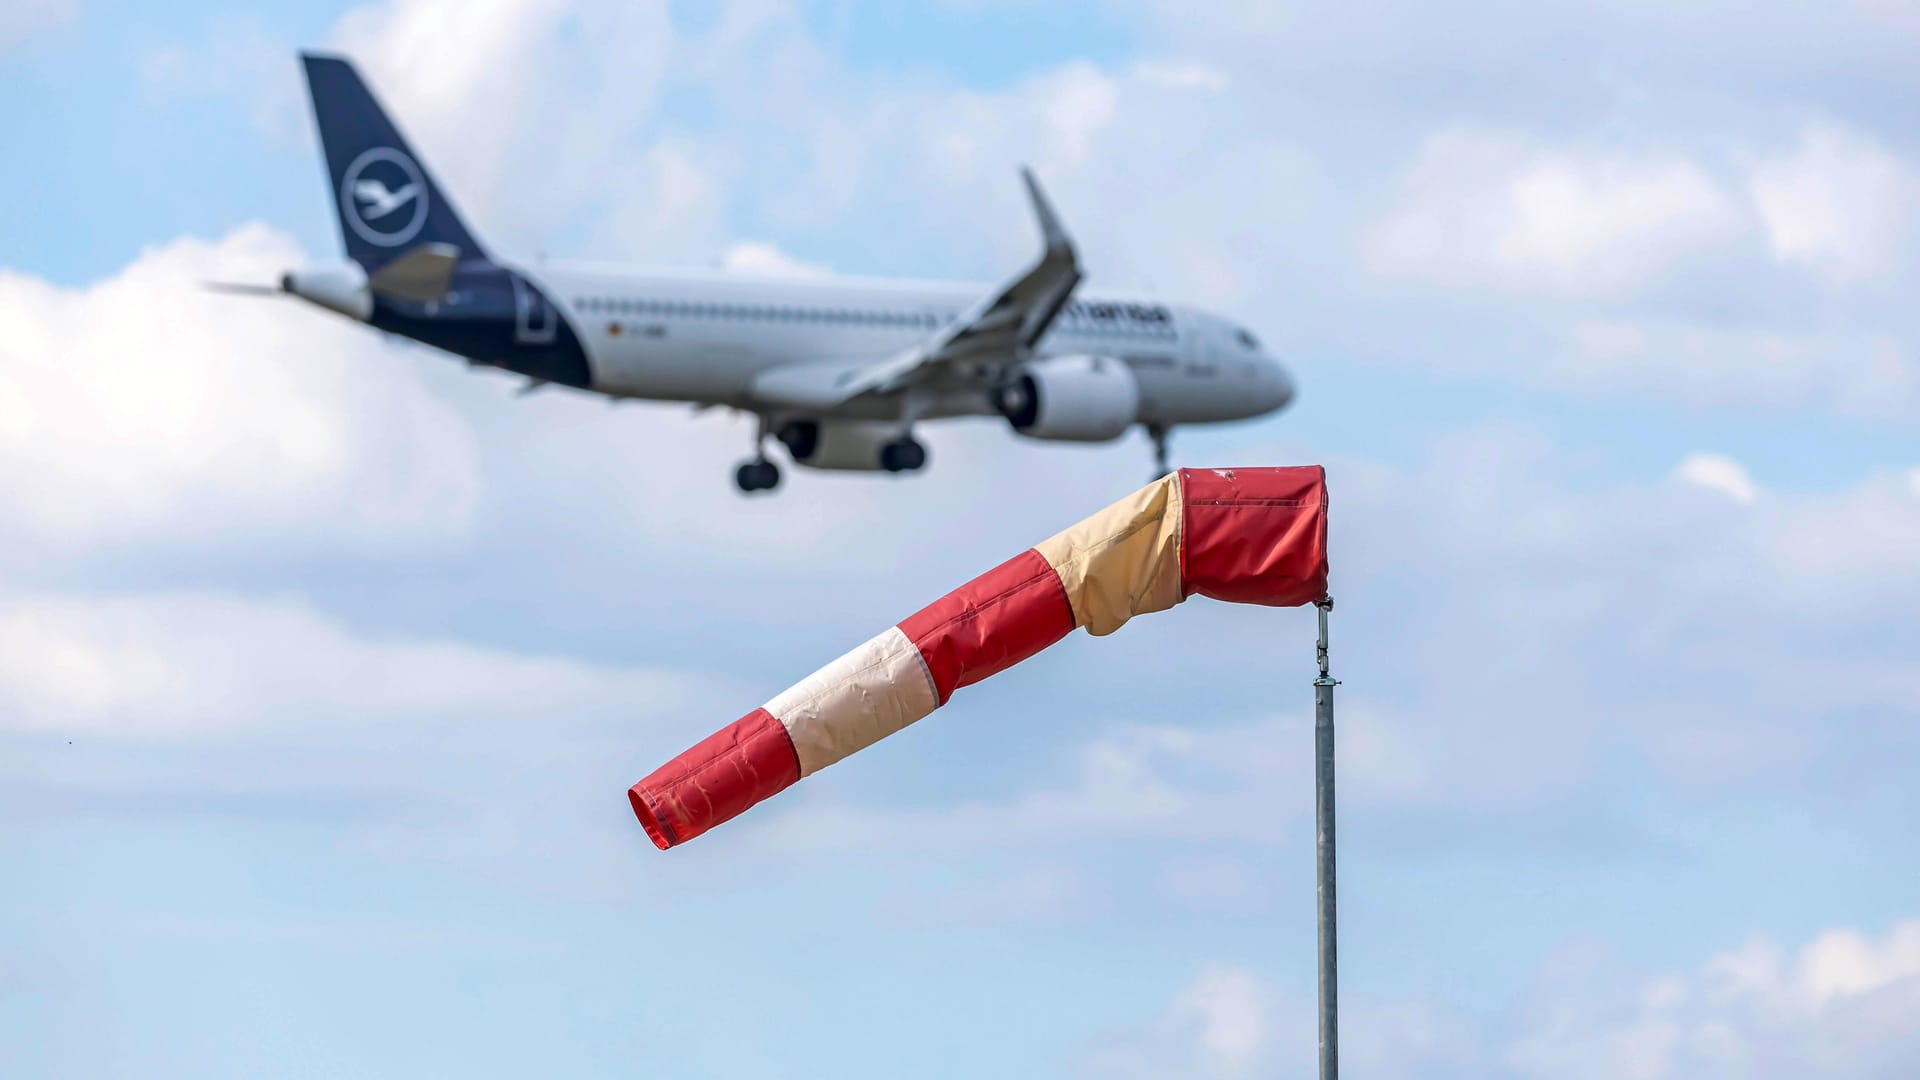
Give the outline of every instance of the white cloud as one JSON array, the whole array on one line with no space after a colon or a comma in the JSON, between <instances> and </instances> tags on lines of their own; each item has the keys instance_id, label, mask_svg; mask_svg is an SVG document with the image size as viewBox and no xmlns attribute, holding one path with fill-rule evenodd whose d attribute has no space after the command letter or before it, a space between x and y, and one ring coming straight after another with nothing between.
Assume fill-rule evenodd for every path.
<instances>
[{"instance_id":1,"label":"white cloud","mask_svg":"<svg viewBox=\"0 0 1920 1080\"><path fill-rule=\"evenodd\" d=\"M187 238L150 251L110 278L76 291L0 270L0 523L67 544L193 537L219 544L290 533L382 544L398 538L452 534L464 529L479 490L471 433L457 414L425 391L408 358L390 355L366 329L291 302L208 293L201 281L268 281L306 259L285 235L253 224L212 243Z\"/></svg>"},{"instance_id":2,"label":"white cloud","mask_svg":"<svg viewBox=\"0 0 1920 1080\"><path fill-rule=\"evenodd\" d=\"M1660 238L1671 229L1696 230L1726 213L1724 196L1707 176L1688 162L1668 160L1621 160L1604 158L1588 162L1550 159L1529 165L1508 180L1507 193L1511 214L1496 249L1503 261L1522 266L1579 267L1618 249Z\"/></svg>"},{"instance_id":3,"label":"white cloud","mask_svg":"<svg viewBox=\"0 0 1920 1080\"><path fill-rule=\"evenodd\" d=\"M365 636L296 602L254 600L214 594L172 593L99 598L52 595L10 595L0 613L0 731L78 733L130 740L199 738L215 734L275 734L284 739L320 731L345 739L402 718L411 729L451 725L469 733L492 720L542 714L571 717L615 709L637 716L670 709L684 699L689 679L651 672L611 670L559 657L529 656L442 640Z\"/></svg>"},{"instance_id":4,"label":"white cloud","mask_svg":"<svg viewBox=\"0 0 1920 1080\"><path fill-rule=\"evenodd\" d=\"M1713 178L1694 162L1672 155L1556 147L1508 135L1457 128L1430 137L1403 182L1396 204L1364 240L1369 264L1382 273L1408 276L1448 287L1484 287L1585 296L1619 294L1643 287L1668 271L1673 262L1722 245L1738 234L1741 224L1735 205Z\"/></svg>"},{"instance_id":5,"label":"white cloud","mask_svg":"<svg viewBox=\"0 0 1920 1080\"><path fill-rule=\"evenodd\" d=\"M1881 941L1875 941L1852 929L1826 930L1801 950L1795 974L1798 989L1807 1001L1817 1007L1874 992L1920 975L1920 919L1897 923Z\"/></svg>"},{"instance_id":6,"label":"white cloud","mask_svg":"<svg viewBox=\"0 0 1920 1080\"><path fill-rule=\"evenodd\" d=\"M1267 1040L1266 1013L1258 981L1248 972L1222 967L1206 969L1176 999L1170 1012L1175 1021L1191 1024L1195 1030L1195 1040L1202 1058L1218 1069L1241 1071L1256 1061Z\"/></svg>"},{"instance_id":7,"label":"white cloud","mask_svg":"<svg viewBox=\"0 0 1920 1080\"><path fill-rule=\"evenodd\" d=\"M1100 1077L1162 1077L1229 1078L1269 1073L1275 1061L1272 1030L1276 1025L1312 1021L1311 1015L1301 1016L1297 1003L1278 996L1268 984L1246 968L1229 964L1209 964L1179 991L1161 1016L1108 1040L1106 1045L1086 1056L1085 1072ZM1299 1039L1286 1040L1297 1053Z\"/></svg>"},{"instance_id":8,"label":"white cloud","mask_svg":"<svg viewBox=\"0 0 1920 1080\"><path fill-rule=\"evenodd\" d=\"M1091 64L1073 64L1046 78L1038 88L1041 112L1056 143L1069 161L1085 160L1094 141L1116 117L1120 91L1112 79Z\"/></svg>"},{"instance_id":9,"label":"white cloud","mask_svg":"<svg viewBox=\"0 0 1920 1080\"><path fill-rule=\"evenodd\" d=\"M0 8L0 50L12 48L26 41L34 35L76 19L80 7L79 0L9 0L8 4Z\"/></svg>"},{"instance_id":10,"label":"white cloud","mask_svg":"<svg viewBox=\"0 0 1920 1080\"><path fill-rule=\"evenodd\" d=\"M1920 1042L1920 920L1906 920L1877 937L1844 928L1824 931L1792 953L1765 939L1708 958L1688 971L1620 980L1583 963L1547 963L1528 988L1493 1022L1461 1014L1444 1003L1386 999L1347 986L1342 997L1343 1065L1371 1076L1597 1080L1888 1078L1905 1075ZM1181 1076L1312 1075L1315 1019L1309 988L1295 994L1285 986L1308 983L1299 976L1279 986L1243 965L1213 963L1201 969L1159 1016L1129 1027L1086 1056L1086 1070L1096 1076Z\"/></svg>"},{"instance_id":11,"label":"white cloud","mask_svg":"<svg viewBox=\"0 0 1920 1080\"><path fill-rule=\"evenodd\" d=\"M1913 237L1920 197L1920 182L1899 159L1867 135L1832 127L1807 129L1795 150L1767 158L1755 168L1750 183L1775 258L1807 264L1840 283L1850 282L1894 269Z\"/></svg>"},{"instance_id":12,"label":"white cloud","mask_svg":"<svg viewBox=\"0 0 1920 1080\"><path fill-rule=\"evenodd\" d=\"M1514 1076L1660 1079L1732 1077L1891 1077L1902 1074L1920 1048L1920 920L1898 923L1877 940L1850 929L1824 931L1793 954L1764 939L1712 958L1691 972L1648 979L1630 991L1596 999L1578 987L1559 988L1567 999L1535 1002L1501 1056Z\"/></svg>"},{"instance_id":13,"label":"white cloud","mask_svg":"<svg viewBox=\"0 0 1920 1080\"><path fill-rule=\"evenodd\" d=\"M694 257L717 240L718 195L706 164L684 146L649 137L668 59L686 45L671 25L664 1L629 3L612 0L507 0L477 5L451 0L391 0L362 6L342 16L330 35L332 46L350 56L482 237L522 251L545 246L548 237L594 210L590 249L579 255L643 255L648 261Z\"/></svg>"},{"instance_id":14,"label":"white cloud","mask_svg":"<svg viewBox=\"0 0 1920 1080\"><path fill-rule=\"evenodd\" d=\"M1744 466L1732 458L1720 454L1698 453L1688 456L1677 466L1672 475L1674 480L1720 493L1738 503L1751 504L1757 496L1758 490Z\"/></svg>"},{"instance_id":15,"label":"white cloud","mask_svg":"<svg viewBox=\"0 0 1920 1080\"><path fill-rule=\"evenodd\" d=\"M1920 367L1909 348L1897 339L1861 328L1824 332L1787 332L1749 326L1729 326L1655 319L1634 321L1587 319L1569 325L1564 346L1543 360L1535 359L1524 378L1537 384L1606 392L1646 394L1703 407L1790 409L1810 408L1874 420L1908 422L1920 419Z\"/></svg>"}]
</instances>

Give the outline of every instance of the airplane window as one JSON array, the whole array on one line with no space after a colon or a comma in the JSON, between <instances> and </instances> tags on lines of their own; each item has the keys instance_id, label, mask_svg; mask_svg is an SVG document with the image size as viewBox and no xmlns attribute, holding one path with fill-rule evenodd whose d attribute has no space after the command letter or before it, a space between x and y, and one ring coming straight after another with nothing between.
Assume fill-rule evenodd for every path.
<instances>
[{"instance_id":1,"label":"airplane window","mask_svg":"<svg viewBox=\"0 0 1920 1080\"><path fill-rule=\"evenodd\" d=\"M1241 346L1250 349L1259 349L1259 344L1256 338L1250 333L1244 329L1236 330L1236 339Z\"/></svg>"}]
</instances>

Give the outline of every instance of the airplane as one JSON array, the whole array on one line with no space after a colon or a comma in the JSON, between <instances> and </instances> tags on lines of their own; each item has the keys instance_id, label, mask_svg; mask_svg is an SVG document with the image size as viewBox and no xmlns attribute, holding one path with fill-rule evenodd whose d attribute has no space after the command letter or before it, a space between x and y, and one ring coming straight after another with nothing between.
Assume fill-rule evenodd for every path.
<instances>
[{"instance_id":1,"label":"airplane","mask_svg":"<svg viewBox=\"0 0 1920 1080\"><path fill-rule=\"evenodd\" d=\"M224 291L290 295L357 321L526 378L526 393L551 384L610 396L731 408L758 418L752 456L734 471L741 493L771 492L782 477L766 446L776 440L795 464L812 469L912 473L926 468L928 451L915 436L917 424L956 417L998 417L1025 439L1101 443L1142 427L1152 440L1159 474L1167 472L1168 434L1177 426L1249 419L1280 410L1295 396L1292 378L1247 329L1199 309L1135 297L1077 297L1082 272L1074 246L1030 169L1021 173L1044 244L1033 265L998 288L829 276L783 279L737 273L544 264L536 271L495 258L474 236L347 58L301 53L347 260L290 270L275 285L209 284Z\"/></svg>"}]
</instances>

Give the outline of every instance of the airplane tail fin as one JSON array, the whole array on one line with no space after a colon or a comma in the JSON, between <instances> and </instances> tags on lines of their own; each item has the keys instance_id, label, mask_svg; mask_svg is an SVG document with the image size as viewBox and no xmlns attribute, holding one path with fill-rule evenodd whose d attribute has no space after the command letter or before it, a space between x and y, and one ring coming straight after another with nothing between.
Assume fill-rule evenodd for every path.
<instances>
[{"instance_id":1,"label":"airplane tail fin","mask_svg":"<svg viewBox=\"0 0 1920 1080\"><path fill-rule=\"evenodd\" d=\"M421 244L451 245L461 258L487 258L484 251L350 63L343 58L304 52L302 58L347 255L371 272Z\"/></svg>"}]
</instances>

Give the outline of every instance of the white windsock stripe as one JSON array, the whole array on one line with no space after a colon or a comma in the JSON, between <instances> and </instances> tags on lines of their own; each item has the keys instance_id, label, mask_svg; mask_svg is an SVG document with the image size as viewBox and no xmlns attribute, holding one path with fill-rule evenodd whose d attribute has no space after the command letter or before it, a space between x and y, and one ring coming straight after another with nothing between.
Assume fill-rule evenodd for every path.
<instances>
[{"instance_id":1,"label":"white windsock stripe","mask_svg":"<svg viewBox=\"0 0 1920 1080\"><path fill-rule=\"evenodd\" d=\"M768 702L763 708L783 724L793 744L803 778L930 714L938 705L935 687L919 651L896 625L838 658Z\"/></svg>"}]
</instances>

